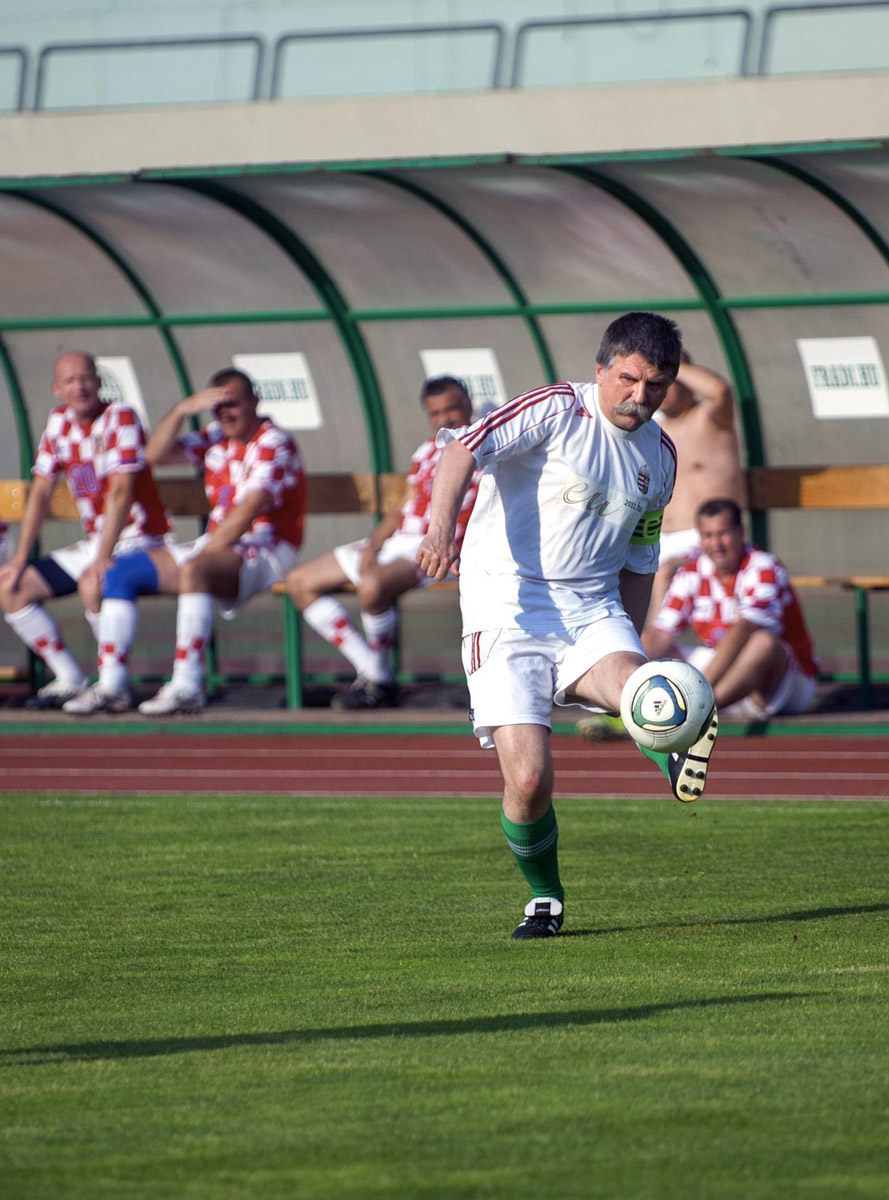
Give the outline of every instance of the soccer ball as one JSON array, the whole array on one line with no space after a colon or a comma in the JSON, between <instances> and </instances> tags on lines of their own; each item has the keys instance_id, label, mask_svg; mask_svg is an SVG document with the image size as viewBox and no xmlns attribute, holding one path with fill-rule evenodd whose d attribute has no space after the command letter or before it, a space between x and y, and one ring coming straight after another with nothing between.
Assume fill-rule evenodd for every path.
<instances>
[{"instance_id":1,"label":"soccer ball","mask_svg":"<svg viewBox=\"0 0 889 1200\"><path fill-rule=\"evenodd\" d=\"M668 753L677 753L687 750L701 735L712 714L715 703L712 687L700 671L683 660L664 659L647 662L633 672L623 687L620 705L620 715L626 730L637 743L650 749Z\"/></svg>"}]
</instances>

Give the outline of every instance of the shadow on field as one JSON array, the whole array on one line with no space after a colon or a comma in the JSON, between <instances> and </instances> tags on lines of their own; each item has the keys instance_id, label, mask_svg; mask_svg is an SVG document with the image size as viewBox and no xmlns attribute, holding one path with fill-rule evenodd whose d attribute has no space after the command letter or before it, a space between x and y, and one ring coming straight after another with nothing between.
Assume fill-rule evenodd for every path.
<instances>
[{"instance_id":1,"label":"shadow on field","mask_svg":"<svg viewBox=\"0 0 889 1200\"><path fill-rule=\"evenodd\" d=\"M693 928L810 921L846 916L862 915L889 911L889 902L865 905L825 907L748 917L733 917L691 921L675 920L641 925L606 927L578 930L563 930L559 938L600 935L662 929Z\"/></svg>"},{"instance_id":2,"label":"shadow on field","mask_svg":"<svg viewBox=\"0 0 889 1200\"><path fill-rule=\"evenodd\" d=\"M516 1032L524 1030L556 1029L645 1020L667 1013L716 1007L765 1003L810 998L817 992L768 992L756 994L716 997L620 1008L513 1014L446 1020L437 1020L209 1036L107 1041L37 1046L0 1051L0 1066L33 1066L157 1056L222 1050L234 1047L300 1045L335 1040L392 1039Z\"/></svg>"}]
</instances>

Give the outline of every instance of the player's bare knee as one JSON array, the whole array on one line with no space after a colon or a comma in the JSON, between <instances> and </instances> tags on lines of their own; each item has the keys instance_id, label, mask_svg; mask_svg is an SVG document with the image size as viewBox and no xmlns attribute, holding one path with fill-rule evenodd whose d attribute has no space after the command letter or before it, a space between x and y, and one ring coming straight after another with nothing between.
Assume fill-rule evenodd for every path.
<instances>
[{"instance_id":1,"label":"player's bare knee","mask_svg":"<svg viewBox=\"0 0 889 1200\"><path fill-rule=\"evenodd\" d=\"M207 573L201 560L200 555L197 558L184 562L180 568L179 581L179 587L180 593L204 592L207 588Z\"/></svg>"},{"instance_id":2,"label":"player's bare knee","mask_svg":"<svg viewBox=\"0 0 889 1200\"><path fill-rule=\"evenodd\" d=\"M356 588L357 593L362 610L372 612L382 612L389 607L388 597L378 576L371 574L363 576Z\"/></svg>"},{"instance_id":3,"label":"player's bare knee","mask_svg":"<svg viewBox=\"0 0 889 1200\"><path fill-rule=\"evenodd\" d=\"M289 572L285 580L285 584L292 602L296 608L302 611L322 594L314 587L310 585L308 575L305 569L301 567L296 567Z\"/></svg>"}]
</instances>

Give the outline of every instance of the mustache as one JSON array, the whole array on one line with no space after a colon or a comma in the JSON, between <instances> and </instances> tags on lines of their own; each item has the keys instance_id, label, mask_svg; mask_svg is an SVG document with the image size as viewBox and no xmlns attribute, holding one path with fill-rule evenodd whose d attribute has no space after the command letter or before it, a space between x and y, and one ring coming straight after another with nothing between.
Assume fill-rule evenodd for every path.
<instances>
[{"instance_id":1,"label":"mustache","mask_svg":"<svg viewBox=\"0 0 889 1200\"><path fill-rule=\"evenodd\" d=\"M629 400L621 403L614 410L616 414L633 416L643 421L650 420L655 410L653 406L649 404L642 404Z\"/></svg>"}]
</instances>

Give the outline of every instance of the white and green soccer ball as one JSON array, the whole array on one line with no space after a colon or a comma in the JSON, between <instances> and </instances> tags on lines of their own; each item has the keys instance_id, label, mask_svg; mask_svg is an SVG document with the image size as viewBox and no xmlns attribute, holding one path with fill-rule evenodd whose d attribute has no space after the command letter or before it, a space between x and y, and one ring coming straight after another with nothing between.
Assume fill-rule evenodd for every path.
<instances>
[{"instance_id":1,"label":"white and green soccer ball","mask_svg":"<svg viewBox=\"0 0 889 1200\"><path fill-rule=\"evenodd\" d=\"M647 662L634 671L625 684L621 694L620 715L626 730L637 743L648 748L666 753L679 753L688 749L698 739L709 722L715 703L711 685L697 668L682 660L663 659Z\"/></svg>"}]
</instances>

